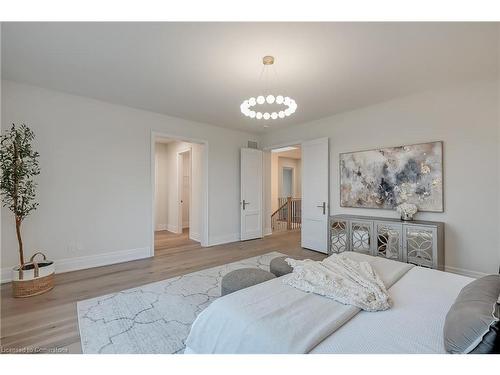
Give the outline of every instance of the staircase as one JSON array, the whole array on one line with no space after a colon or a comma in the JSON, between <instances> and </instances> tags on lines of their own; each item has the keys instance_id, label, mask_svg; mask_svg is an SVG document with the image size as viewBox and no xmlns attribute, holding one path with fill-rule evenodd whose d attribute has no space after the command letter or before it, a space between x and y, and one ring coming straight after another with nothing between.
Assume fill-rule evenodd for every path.
<instances>
[{"instance_id":1,"label":"staircase","mask_svg":"<svg viewBox=\"0 0 500 375\"><path fill-rule=\"evenodd\" d=\"M279 207L271 216L271 224L273 233L276 232L291 230L301 228L301 198L284 197L286 198L278 198L279 202Z\"/></svg>"}]
</instances>

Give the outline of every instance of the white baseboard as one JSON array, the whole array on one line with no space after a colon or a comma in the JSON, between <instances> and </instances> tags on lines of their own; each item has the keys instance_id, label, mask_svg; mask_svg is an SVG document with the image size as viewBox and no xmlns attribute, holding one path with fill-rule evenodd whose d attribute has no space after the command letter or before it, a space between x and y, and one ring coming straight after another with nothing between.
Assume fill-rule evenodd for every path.
<instances>
[{"instance_id":1,"label":"white baseboard","mask_svg":"<svg viewBox=\"0 0 500 375\"><path fill-rule=\"evenodd\" d=\"M179 230L179 229L177 225L169 224L167 224L167 226L166 230L167 230L173 233L180 233L183 231Z\"/></svg>"},{"instance_id":2,"label":"white baseboard","mask_svg":"<svg viewBox=\"0 0 500 375\"><path fill-rule=\"evenodd\" d=\"M195 241L199 242L201 241L201 237L199 233L195 233L190 231L189 234L189 238Z\"/></svg>"},{"instance_id":3,"label":"white baseboard","mask_svg":"<svg viewBox=\"0 0 500 375\"><path fill-rule=\"evenodd\" d=\"M140 259L151 257L150 247L146 247L144 248L132 249L85 256L55 260L55 273L61 273L84 269L103 266L130 261ZM11 281L11 271L12 267L1 268L1 282L3 283Z\"/></svg>"},{"instance_id":4,"label":"white baseboard","mask_svg":"<svg viewBox=\"0 0 500 375\"><path fill-rule=\"evenodd\" d=\"M208 246L213 246L228 243L240 241L240 234L238 233L233 233L233 234L218 236L213 236L209 238L209 242Z\"/></svg>"},{"instance_id":5,"label":"white baseboard","mask_svg":"<svg viewBox=\"0 0 500 375\"><path fill-rule=\"evenodd\" d=\"M156 224L155 231L160 231L167 230L167 224L158 224L157 226Z\"/></svg>"},{"instance_id":6,"label":"white baseboard","mask_svg":"<svg viewBox=\"0 0 500 375\"><path fill-rule=\"evenodd\" d=\"M487 275L487 273L458 268L457 267L445 266L445 271L473 278L479 278Z\"/></svg>"},{"instance_id":7,"label":"white baseboard","mask_svg":"<svg viewBox=\"0 0 500 375\"><path fill-rule=\"evenodd\" d=\"M55 261L55 265L56 273L61 273L96 267L104 266L119 263L151 257L150 247L143 247L145 248L132 249L105 253L73 258L60 259ZM209 242L209 246L221 245L226 243L237 242L240 240L239 232L234 234L212 237ZM445 266L445 271L458 274L469 277L478 278L488 275L486 273L449 266ZM2 283L11 281L11 273L12 267L5 267L0 270L0 279ZM196 241L200 241L200 235L197 233L190 233L190 237Z\"/></svg>"},{"instance_id":8,"label":"white baseboard","mask_svg":"<svg viewBox=\"0 0 500 375\"><path fill-rule=\"evenodd\" d=\"M272 228L270 227L266 228L264 228L264 232L263 235L266 236L271 235L272 233Z\"/></svg>"}]
</instances>

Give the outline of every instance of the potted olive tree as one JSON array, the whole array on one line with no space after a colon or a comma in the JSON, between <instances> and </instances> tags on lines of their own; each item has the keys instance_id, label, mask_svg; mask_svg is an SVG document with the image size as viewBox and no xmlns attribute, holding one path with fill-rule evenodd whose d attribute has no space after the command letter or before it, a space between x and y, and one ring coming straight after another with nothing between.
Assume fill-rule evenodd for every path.
<instances>
[{"instance_id":1,"label":"potted olive tree","mask_svg":"<svg viewBox=\"0 0 500 375\"><path fill-rule=\"evenodd\" d=\"M33 150L32 145L34 134L32 130L24 124L18 127L13 124L10 129L1 134L0 155L0 166L1 170L0 189L3 206L8 208L14 215L19 257L19 264L13 269L12 284L14 297L27 297L43 293L53 288L54 282L54 263L46 260L44 253L37 252L26 263L21 232L21 224L28 215L37 208L39 203L35 202L36 190L36 184L34 179L40 172L38 160L39 153ZM36 256L41 256L43 260L36 260Z\"/></svg>"}]
</instances>

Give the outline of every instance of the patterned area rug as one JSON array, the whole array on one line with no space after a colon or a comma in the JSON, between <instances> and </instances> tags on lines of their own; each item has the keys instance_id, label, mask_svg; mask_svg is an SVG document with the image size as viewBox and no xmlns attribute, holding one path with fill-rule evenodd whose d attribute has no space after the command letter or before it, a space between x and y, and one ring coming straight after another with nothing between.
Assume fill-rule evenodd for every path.
<instances>
[{"instance_id":1,"label":"patterned area rug","mask_svg":"<svg viewBox=\"0 0 500 375\"><path fill-rule=\"evenodd\" d=\"M272 252L263 255L165 280L120 292L77 302L77 308L82 350L84 354L105 353L139 354L148 353L182 353L192 324L199 313L220 296L220 283L223 276L232 270L249 267L260 268L269 271L270 260L284 254Z\"/></svg>"}]
</instances>

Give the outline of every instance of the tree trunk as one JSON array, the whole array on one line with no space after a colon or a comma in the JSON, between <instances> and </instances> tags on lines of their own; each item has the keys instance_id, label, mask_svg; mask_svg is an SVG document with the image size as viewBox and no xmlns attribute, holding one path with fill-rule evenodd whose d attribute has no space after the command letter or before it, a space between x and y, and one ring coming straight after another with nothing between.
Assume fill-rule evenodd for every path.
<instances>
[{"instance_id":1,"label":"tree trunk","mask_svg":"<svg viewBox=\"0 0 500 375\"><path fill-rule=\"evenodd\" d=\"M24 264L24 260L23 245L21 235L21 220L20 218L16 217L16 231L18 242L19 248L19 252L20 266L22 267Z\"/></svg>"},{"instance_id":2,"label":"tree trunk","mask_svg":"<svg viewBox=\"0 0 500 375\"><path fill-rule=\"evenodd\" d=\"M13 201L15 217L16 227L16 233L18 241L19 251L19 255L21 270L24 264L24 260L23 245L21 235L21 226L22 218L18 214L17 209L18 211L18 202L19 198L18 194L19 188L19 181L17 171L19 170L19 166L21 162L18 148L16 142L14 142L15 171L14 176L14 186Z\"/></svg>"}]
</instances>

